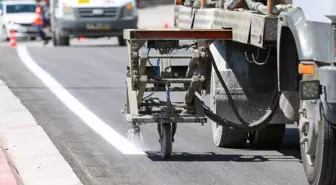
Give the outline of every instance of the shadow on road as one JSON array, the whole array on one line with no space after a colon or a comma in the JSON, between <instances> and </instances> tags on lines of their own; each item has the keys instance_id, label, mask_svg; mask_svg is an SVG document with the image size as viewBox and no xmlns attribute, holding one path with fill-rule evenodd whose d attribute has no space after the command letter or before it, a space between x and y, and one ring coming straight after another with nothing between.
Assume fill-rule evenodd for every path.
<instances>
[{"instance_id":1,"label":"shadow on road","mask_svg":"<svg viewBox=\"0 0 336 185\"><path fill-rule=\"evenodd\" d=\"M227 162L231 161L236 162L262 162L273 161L294 162L300 162L300 160L293 156L289 155L290 156L282 155L245 155L223 154L217 154L212 152L206 153L173 153L171 157L168 159L162 159L160 153L152 152L147 152L147 157L153 161L170 161L174 162L175 161L194 162L196 161L201 162L205 162L218 161Z\"/></svg>"},{"instance_id":2,"label":"shadow on road","mask_svg":"<svg viewBox=\"0 0 336 185\"><path fill-rule=\"evenodd\" d=\"M84 90L121 90L126 89L125 87L121 86L91 86L87 87L83 86L62 86L62 88L67 89ZM8 88L15 90L26 89L26 90L35 89L47 89L54 88L58 88L60 87L55 87L37 86L9 86L8 84Z\"/></svg>"},{"instance_id":3,"label":"shadow on road","mask_svg":"<svg viewBox=\"0 0 336 185\"><path fill-rule=\"evenodd\" d=\"M271 149L257 150L249 146L240 150L248 154L234 154L230 151L231 154L220 154L212 152L198 153L173 153L170 159L165 160L161 158L160 152L147 152L147 157L153 161L180 161L191 162L195 161L202 162L218 161L227 162L231 161L236 162L268 162L272 161L295 162L301 162L300 150L299 149L298 133L296 128L287 128L283 142L283 147L277 150ZM266 155L250 155L249 152L253 153L254 152L263 153L264 150ZM265 152L269 152L273 151L279 154L273 154L269 155ZM223 152L225 153L225 149L223 147Z\"/></svg>"},{"instance_id":4,"label":"shadow on road","mask_svg":"<svg viewBox=\"0 0 336 185\"><path fill-rule=\"evenodd\" d=\"M126 46L120 46L116 44L87 44L89 45L80 44L76 45L78 44L74 45L71 45L71 47L78 48L84 48L95 47L99 48L97 47L109 47L122 48L126 48Z\"/></svg>"}]
</instances>

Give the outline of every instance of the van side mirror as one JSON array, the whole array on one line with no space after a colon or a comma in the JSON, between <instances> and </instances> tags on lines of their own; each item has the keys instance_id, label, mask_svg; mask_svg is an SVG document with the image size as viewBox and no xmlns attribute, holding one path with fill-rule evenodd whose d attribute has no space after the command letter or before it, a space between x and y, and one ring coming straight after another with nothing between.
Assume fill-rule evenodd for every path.
<instances>
[{"instance_id":1,"label":"van side mirror","mask_svg":"<svg viewBox=\"0 0 336 185\"><path fill-rule=\"evenodd\" d=\"M4 15L3 14L3 11L1 9L0 11L0 16Z\"/></svg>"}]
</instances>

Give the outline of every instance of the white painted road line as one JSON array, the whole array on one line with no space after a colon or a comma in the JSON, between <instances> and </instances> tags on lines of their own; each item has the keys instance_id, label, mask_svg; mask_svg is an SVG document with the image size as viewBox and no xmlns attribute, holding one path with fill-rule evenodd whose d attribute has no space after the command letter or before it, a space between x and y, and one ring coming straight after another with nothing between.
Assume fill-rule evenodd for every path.
<instances>
[{"instance_id":1,"label":"white painted road line","mask_svg":"<svg viewBox=\"0 0 336 185\"><path fill-rule=\"evenodd\" d=\"M18 46L17 49L18 54L23 63L27 66L29 70L39 78L51 91L54 94L71 110L80 118L82 119L85 124L91 128L98 134L111 144L122 153L126 155L145 155L145 153L139 148L130 143L127 139L118 133L109 126L83 105L76 99L66 90L52 77L45 71L32 59L25 46Z\"/></svg>"}]
</instances>

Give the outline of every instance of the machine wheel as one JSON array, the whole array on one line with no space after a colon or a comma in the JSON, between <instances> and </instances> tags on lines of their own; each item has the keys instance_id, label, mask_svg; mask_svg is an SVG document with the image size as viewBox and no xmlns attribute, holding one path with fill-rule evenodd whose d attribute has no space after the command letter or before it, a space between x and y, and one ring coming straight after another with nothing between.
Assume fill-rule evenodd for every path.
<instances>
[{"instance_id":1,"label":"machine wheel","mask_svg":"<svg viewBox=\"0 0 336 185\"><path fill-rule=\"evenodd\" d=\"M323 114L323 109L319 102L315 105L310 105L313 103L303 103L302 106L303 113L301 113L300 118L299 128L300 132L300 147L303 166L306 174L307 180L310 185L331 185L336 184L336 178L335 174L336 170L336 132L334 128L332 128L325 118Z\"/></svg>"},{"instance_id":2,"label":"machine wheel","mask_svg":"<svg viewBox=\"0 0 336 185\"><path fill-rule=\"evenodd\" d=\"M30 39L28 40L35 41L36 39L36 37L30 37Z\"/></svg>"},{"instance_id":3,"label":"machine wheel","mask_svg":"<svg viewBox=\"0 0 336 185\"><path fill-rule=\"evenodd\" d=\"M169 158L171 156L172 150L172 130L172 125L169 123L161 123L163 124L158 124L158 130L160 134L160 139L159 139L161 147L161 155L163 159Z\"/></svg>"},{"instance_id":4,"label":"machine wheel","mask_svg":"<svg viewBox=\"0 0 336 185\"><path fill-rule=\"evenodd\" d=\"M249 139L251 144L253 148L263 149L265 148L272 149L270 148L275 149L280 148L282 145L284 134L285 134L286 124L271 124L257 131L250 133L250 137Z\"/></svg>"},{"instance_id":5,"label":"machine wheel","mask_svg":"<svg viewBox=\"0 0 336 185\"><path fill-rule=\"evenodd\" d=\"M124 36L119 36L118 39L119 46L126 46L126 40L122 37Z\"/></svg>"}]
</instances>

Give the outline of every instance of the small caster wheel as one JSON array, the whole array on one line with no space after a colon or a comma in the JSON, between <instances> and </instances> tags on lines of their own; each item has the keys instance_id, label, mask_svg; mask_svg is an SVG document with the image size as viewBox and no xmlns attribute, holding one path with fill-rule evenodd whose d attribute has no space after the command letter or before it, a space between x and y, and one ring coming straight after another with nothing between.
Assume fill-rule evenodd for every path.
<instances>
[{"instance_id":1,"label":"small caster wheel","mask_svg":"<svg viewBox=\"0 0 336 185\"><path fill-rule=\"evenodd\" d=\"M158 124L158 125L160 132L160 137L159 141L161 146L161 157L164 159L166 159L170 157L172 152L172 125L169 123L161 123L163 124Z\"/></svg>"}]
</instances>

